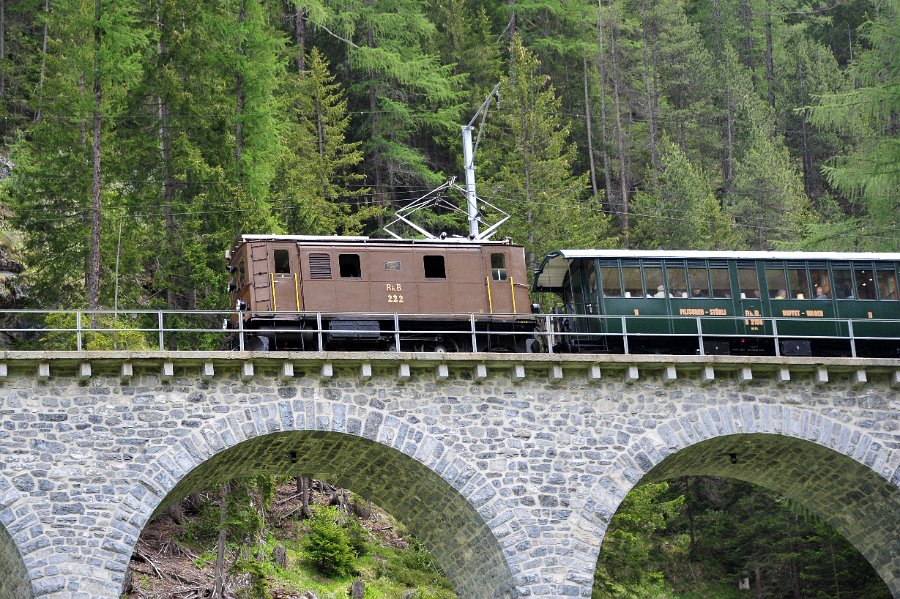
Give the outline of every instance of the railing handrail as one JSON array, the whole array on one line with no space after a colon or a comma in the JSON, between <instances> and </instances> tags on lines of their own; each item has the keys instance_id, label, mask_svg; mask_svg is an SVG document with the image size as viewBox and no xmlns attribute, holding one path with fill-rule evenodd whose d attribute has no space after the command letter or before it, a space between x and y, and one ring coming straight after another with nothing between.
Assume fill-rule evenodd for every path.
<instances>
[{"instance_id":1,"label":"railing handrail","mask_svg":"<svg viewBox=\"0 0 900 599\"><path fill-rule=\"evenodd\" d=\"M0 316L29 315L69 315L75 318L73 326L0 326L0 333L70 333L75 335L75 346L78 351L84 350L84 335L124 333L156 334L156 346L163 351L173 334L214 334L223 337L236 335L238 349L245 349L247 335L301 333L315 335L315 348L325 349L325 335L356 334L361 331L341 326L340 322L375 318L383 322L377 333L393 339L394 349L400 348L401 341L411 336L448 335L467 336L476 352L479 336L486 333L477 325L487 323L535 322L535 330L489 330L491 336L527 336L544 338L551 353L559 340L582 337L610 336L623 338L624 353L629 353L628 338L654 337L695 337L698 341L699 354L704 355L703 339L711 337L724 339L749 337L775 340L775 355L779 355L778 341L791 339L848 340L852 356L856 355L856 341L883 340L900 340L900 335L855 335L854 325L888 323L900 326L900 318L857 318L776 316L618 315L557 313L536 314L504 313L487 314L454 312L413 313L393 312L285 311L186 310L150 309L129 309L66 310L60 309L18 309L0 310ZM634 324L638 321L673 321L693 323L693 331L641 333ZM783 333L785 323L793 323L843 325L848 334L825 334L829 332ZM703 322L732 322L747 324L751 319L760 331L710 332ZM560 325L575 321L615 322L622 331L581 331ZM172 316L207 319L213 317L235 328L197 326L198 322L174 322ZM272 325L246 329L244 319L248 314L269 319ZM132 327L124 325L118 318L134 319L139 316L154 316ZM429 320L452 319L456 327L430 326ZM114 315L117 322L95 321L94 315ZM409 329L407 319L414 319L421 328ZM291 327L292 319L298 326Z\"/></svg>"}]
</instances>

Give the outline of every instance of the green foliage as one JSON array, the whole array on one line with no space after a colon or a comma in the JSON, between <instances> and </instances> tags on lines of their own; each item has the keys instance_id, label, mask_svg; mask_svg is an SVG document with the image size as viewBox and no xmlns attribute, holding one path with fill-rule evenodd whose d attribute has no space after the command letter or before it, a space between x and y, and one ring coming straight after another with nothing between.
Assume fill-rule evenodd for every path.
<instances>
[{"instance_id":1,"label":"green foliage","mask_svg":"<svg viewBox=\"0 0 900 599\"><path fill-rule=\"evenodd\" d=\"M143 332L138 330L146 325L137 320L109 314L97 315L92 323L90 315L81 314L81 348L90 351L126 350L135 351L153 349ZM40 340L42 349L53 350L73 351L77 349L78 321L76 315L71 313L52 313L45 316L44 328L50 329Z\"/></svg>"},{"instance_id":2,"label":"green foliage","mask_svg":"<svg viewBox=\"0 0 900 599\"><path fill-rule=\"evenodd\" d=\"M306 558L317 570L326 575L346 575L352 572L355 561L355 552L349 541L347 533L340 523L340 516L337 509L332 506L321 506L314 509L312 518L307 521L308 535L302 543Z\"/></svg>"}]
</instances>

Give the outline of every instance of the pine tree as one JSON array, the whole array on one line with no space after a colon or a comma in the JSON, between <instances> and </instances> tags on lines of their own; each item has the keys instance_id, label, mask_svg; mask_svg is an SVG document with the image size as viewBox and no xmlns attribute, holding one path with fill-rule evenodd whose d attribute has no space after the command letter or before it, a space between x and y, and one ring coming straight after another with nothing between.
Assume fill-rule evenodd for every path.
<instances>
[{"instance_id":1,"label":"pine tree","mask_svg":"<svg viewBox=\"0 0 900 599\"><path fill-rule=\"evenodd\" d=\"M479 194L511 214L509 226L505 228L515 240L525 246L527 264L531 267L549 249L561 247L596 247L608 242L608 220L597 204L582 201L587 183L585 175L575 175L572 170L575 147L569 139L569 128L563 125L559 112L560 103L546 77L539 73L539 63L535 56L523 47L521 40L515 36L510 48L511 61L510 72L501 82L504 101L502 110L491 112L493 121L483 141L480 170L488 174Z\"/></svg>"},{"instance_id":2,"label":"pine tree","mask_svg":"<svg viewBox=\"0 0 900 599\"><path fill-rule=\"evenodd\" d=\"M660 171L652 188L645 192L638 192L633 203L633 219L632 240L636 247L670 249L689 249L708 250L733 248L735 240L732 222L725 215L705 174L691 162L679 146L664 136L661 144Z\"/></svg>"}]
</instances>

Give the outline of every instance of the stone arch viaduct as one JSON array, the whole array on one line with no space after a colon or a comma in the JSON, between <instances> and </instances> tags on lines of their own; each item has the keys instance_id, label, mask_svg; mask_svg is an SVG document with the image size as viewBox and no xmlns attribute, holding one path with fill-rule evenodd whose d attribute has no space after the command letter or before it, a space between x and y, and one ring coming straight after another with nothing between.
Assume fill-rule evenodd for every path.
<instances>
[{"instance_id":1,"label":"stone arch viaduct","mask_svg":"<svg viewBox=\"0 0 900 599\"><path fill-rule=\"evenodd\" d=\"M89 353L11 352L0 355L0 598L118 597L131 554L144 525L172 501L235 476L259 472L313 475L348 487L392 512L426 543L463 599L589 597L596 560L607 524L628 491L638 484L692 473L732 477L769 487L827 518L872 564L895 596L900 599L900 360L638 356L574 356L470 354L225 353Z\"/></svg>"}]
</instances>

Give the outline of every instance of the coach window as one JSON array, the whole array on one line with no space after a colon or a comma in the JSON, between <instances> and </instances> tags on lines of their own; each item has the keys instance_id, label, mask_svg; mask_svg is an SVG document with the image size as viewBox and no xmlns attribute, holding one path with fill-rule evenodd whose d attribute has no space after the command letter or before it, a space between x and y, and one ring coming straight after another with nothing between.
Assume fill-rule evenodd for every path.
<instances>
[{"instance_id":1,"label":"coach window","mask_svg":"<svg viewBox=\"0 0 900 599\"><path fill-rule=\"evenodd\" d=\"M854 287L851 272L849 265L834 265L832 269L834 281L834 297L837 299L854 299Z\"/></svg>"},{"instance_id":2,"label":"coach window","mask_svg":"<svg viewBox=\"0 0 900 599\"><path fill-rule=\"evenodd\" d=\"M644 295L639 263L635 262L623 263L622 270L625 297L634 298L642 298Z\"/></svg>"},{"instance_id":3,"label":"coach window","mask_svg":"<svg viewBox=\"0 0 900 599\"><path fill-rule=\"evenodd\" d=\"M785 270L782 264L767 264L765 273L768 293L768 297L771 299L781 300L788 299L787 284Z\"/></svg>"},{"instance_id":4,"label":"coach window","mask_svg":"<svg viewBox=\"0 0 900 599\"><path fill-rule=\"evenodd\" d=\"M810 294L809 281L805 266L793 266L789 264L787 268L788 288L789 297L796 299L808 299L815 296Z\"/></svg>"},{"instance_id":5,"label":"coach window","mask_svg":"<svg viewBox=\"0 0 900 599\"><path fill-rule=\"evenodd\" d=\"M339 266L341 278L361 278L361 269L360 256L357 254L339 254Z\"/></svg>"},{"instance_id":6,"label":"coach window","mask_svg":"<svg viewBox=\"0 0 900 599\"><path fill-rule=\"evenodd\" d=\"M423 257L425 277L427 279L446 279L444 256L438 255L427 255Z\"/></svg>"},{"instance_id":7,"label":"coach window","mask_svg":"<svg viewBox=\"0 0 900 599\"><path fill-rule=\"evenodd\" d=\"M737 270L741 299L760 299L759 282L757 272L755 265L748 265L746 266L739 266Z\"/></svg>"},{"instance_id":8,"label":"coach window","mask_svg":"<svg viewBox=\"0 0 900 599\"><path fill-rule=\"evenodd\" d=\"M898 287L896 274L892 266L888 266L889 270L880 268L877 272L877 281L881 300L898 300Z\"/></svg>"},{"instance_id":9,"label":"coach window","mask_svg":"<svg viewBox=\"0 0 900 599\"><path fill-rule=\"evenodd\" d=\"M732 298L730 280L728 269L724 266L713 266L711 265L709 269L713 298Z\"/></svg>"},{"instance_id":10,"label":"coach window","mask_svg":"<svg viewBox=\"0 0 900 599\"><path fill-rule=\"evenodd\" d=\"M866 300L876 300L875 277L875 273L868 264L864 265L854 265L854 277L856 285L856 298Z\"/></svg>"},{"instance_id":11,"label":"coach window","mask_svg":"<svg viewBox=\"0 0 900 599\"><path fill-rule=\"evenodd\" d=\"M278 249L280 250L274 250L274 272L277 274L287 274L291 273L290 266L289 254L288 250Z\"/></svg>"},{"instance_id":12,"label":"coach window","mask_svg":"<svg viewBox=\"0 0 900 599\"><path fill-rule=\"evenodd\" d=\"M619 270L617 266L601 266L600 269L603 293L604 297L621 297L622 293L621 284L619 276Z\"/></svg>"},{"instance_id":13,"label":"coach window","mask_svg":"<svg viewBox=\"0 0 900 599\"><path fill-rule=\"evenodd\" d=\"M501 253L491 253L491 267L492 279L498 281L507 281L508 275L505 264L505 254Z\"/></svg>"},{"instance_id":14,"label":"coach window","mask_svg":"<svg viewBox=\"0 0 900 599\"><path fill-rule=\"evenodd\" d=\"M705 266L693 265L688 267L688 276L690 283L689 289L691 298L698 299L705 299L710 297L709 283L707 270Z\"/></svg>"},{"instance_id":15,"label":"coach window","mask_svg":"<svg viewBox=\"0 0 900 599\"><path fill-rule=\"evenodd\" d=\"M665 291L663 274L661 266L647 266L645 263L644 270L644 274L646 289L646 293L648 297L662 298L666 298Z\"/></svg>"},{"instance_id":16,"label":"coach window","mask_svg":"<svg viewBox=\"0 0 900 599\"><path fill-rule=\"evenodd\" d=\"M833 296L828 271L824 265L810 264L809 269L809 278L812 288L812 298L817 299L831 299ZM821 288L821 295L819 291Z\"/></svg>"},{"instance_id":17,"label":"coach window","mask_svg":"<svg viewBox=\"0 0 900 599\"><path fill-rule=\"evenodd\" d=\"M683 298L687 298L687 285L686 270L684 266L676 264L666 264L666 273L669 293L670 297Z\"/></svg>"}]
</instances>

